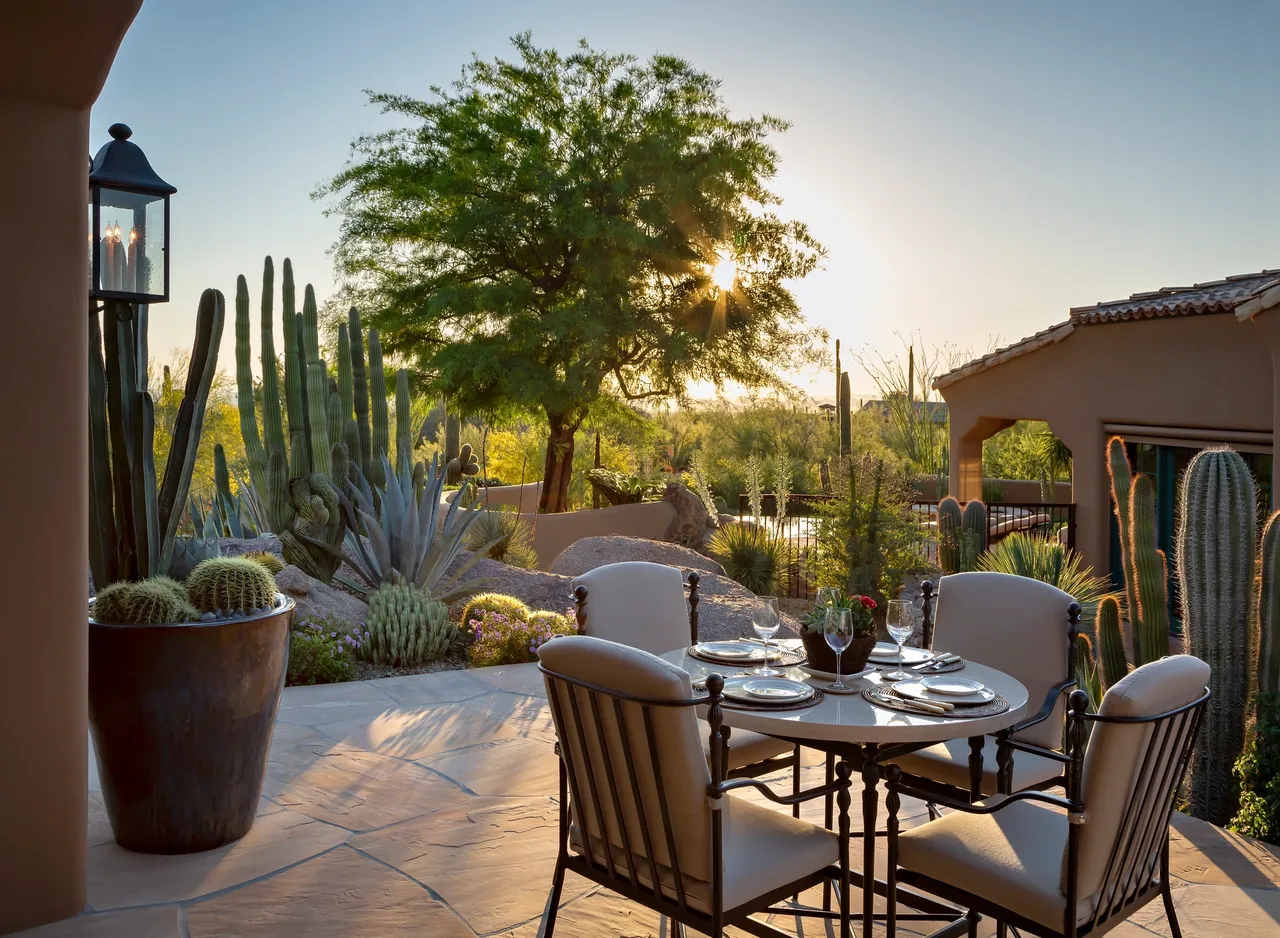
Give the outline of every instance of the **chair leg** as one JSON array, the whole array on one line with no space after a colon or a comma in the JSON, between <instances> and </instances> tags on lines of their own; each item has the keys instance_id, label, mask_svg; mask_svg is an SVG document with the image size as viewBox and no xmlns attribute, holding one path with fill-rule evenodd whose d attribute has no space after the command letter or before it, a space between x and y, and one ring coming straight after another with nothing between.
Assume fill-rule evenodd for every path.
<instances>
[{"instance_id":1,"label":"chair leg","mask_svg":"<svg viewBox=\"0 0 1280 938\"><path fill-rule=\"evenodd\" d=\"M801 789L800 771L801 773L801 747L797 744L794 748L792 764L793 772L792 792L793 796L798 796ZM800 804L796 803L792 808L793 817L797 819L800 818Z\"/></svg>"},{"instance_id":2,"label":"chair leg","mask_svg":"<svg viewBox=\"0 0 1280 938\"><path fill-rule=\"evenodd\" d=\"M941 814L937 807L932 803L927 803L926 808L930 820L938 820L941 816Z\"/></svg>"},{"instance_id":3,"label":"chair leg","mask_svg":"<svg viewBox=\"0 0 1280 938\"><path fill-rule=\"evenodd\" d=\"M1172 938L1183 938L1177 917L1170 886L1169 863L1169 843L1166 835L1161 858L1161 892L1167 919L1169 923Z\"/></svg>"},{"instance_id":4,"label":"chair leg","mask_svg":"<svg viewBox=\"0 0 1280 938\"><path fill-rule=\"evenodd\" d=\"M833 794L826 794L825 799L825 806L824 825L827 830L832 830L834 822L834 798ZM828 753L826 757L826 765L825 784L829 786L835 781L835 754ZM823 882L823 909L831 912L832 894L831 883L829 879Z\"/></svg>"},{"instance_id":5,"label":"chair leg","mask_svg":"<svg viewBox=\"0 0 1280 938\"><path fill-rule=\"evenodd\" d=\"M981 917L977 912L970 910L966 913L966 917L968 924L968 934L969 938L978 938L978 927Z\"/></svg>"},{"instance_id":6,"label":"chair leg","mask_svg":"<svg viewBox=\"0 0 1280 938\"><path fill-rule=\"evenodd\" d=\"M554 929L556 922L566 869L562 857L558 857L553 877L553 882L548 901L537 934L537 938L553 938Z\"/></svg>"}]
</instances>

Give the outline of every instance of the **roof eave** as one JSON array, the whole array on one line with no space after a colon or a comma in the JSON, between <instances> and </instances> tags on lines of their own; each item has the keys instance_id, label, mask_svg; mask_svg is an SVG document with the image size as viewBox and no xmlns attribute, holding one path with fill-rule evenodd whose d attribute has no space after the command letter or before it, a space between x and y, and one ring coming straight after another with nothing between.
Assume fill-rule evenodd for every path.
<instances>
[{"instance_id":1,"label":"roof eave","mask_svg":"<svg viewBox=\"0 0 1280 938\"><path fill-rule=\"evenodd\" d=\"M1264 311L1280 306L1280 282L1254 295L1235 307L1235 313L1238 319L1242 321L1253 318Z\"/></svg>"}]
</instances>

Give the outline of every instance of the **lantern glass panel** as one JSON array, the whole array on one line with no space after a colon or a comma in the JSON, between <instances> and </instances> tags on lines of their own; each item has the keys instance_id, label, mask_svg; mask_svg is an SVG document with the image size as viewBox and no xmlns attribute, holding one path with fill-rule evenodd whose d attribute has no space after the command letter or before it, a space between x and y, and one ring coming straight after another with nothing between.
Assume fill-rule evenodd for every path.
<instances>
[{"instance_id":1,"label":"lantern glass panel","mask_svg":"<svg viewBox=\"0 0 1280 938\"><path fill-rule=\"evenodd\" d=\"M90 256L91 293L100 296L136 295L141 296L160 296L165 294L165 222L166 200L164 195L131 192L101 187L99 193L99 217L95 228L92 201L90 205L90 250L98 253L97 278L95 283L93 253Z\"/></svg>"}]
</instances>

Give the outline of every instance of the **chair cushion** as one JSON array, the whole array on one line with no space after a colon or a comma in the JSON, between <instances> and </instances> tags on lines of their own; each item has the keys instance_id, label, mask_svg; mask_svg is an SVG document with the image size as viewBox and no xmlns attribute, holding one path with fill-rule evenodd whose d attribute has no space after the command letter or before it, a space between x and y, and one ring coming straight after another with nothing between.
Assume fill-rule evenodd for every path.
<instances>
[{"instance_id":1,"label":"chair cushion","mask_svg":"<svg viewBox=\"0 0 1280 938\"><path fill-rule=\"evenodd\" d=\"M922 874L998 904L1044 926L1061 931L1066 901L1060 886L1060 873L1068 836L1068 823L1065 813L1045 805L1025 801L1012 803L990 815L978 815L955 811L939 819L901 833L899 840L899 867ZM1087 919L1092 907L1086 899L1079 904L1078 920Z\"/></svg>"},{"instance_id":2,"label":"chair cushion","mask_svg":"<svg viewBox=\"0 0 1280 938\"><path fill-rule=\"evenodd\" d=\"M918 776L968 791L970 787L968 738L946 741L894 760L907 774ZM1053 760L1027 752L1014 751L1013 768L1013 792L1037 786L1062 774L1066 766ZM992 737L984 737L982 794L993 795L997 793L997 741Z\"/></svg>"},{"instance_id":3,"label":"chair cushion","mask_svg":"<svg viewBox=\"0 0 1280 938\"><path fill-rule=\"evenodd\" d=\"M806 821L794 819L788 814L728 795L723 801L724 910L732 910L811 873L839 863L838 835ZM689 905L708 914L712 912L712 888L710 882L685 875L686 899ZM664 894L673 901L677 900L672 870L659 864L658 872ZM635 857L636 877L644 886L652 888L652 871L646 858ZM625 856L615 849L613 855L615 870L624 877L630 876ZM599 864L607 864L603 844L592 836L592 855ZM570 843L576 853L584 854L580 832L575 824L570 831Z\"/></svg>"},{"instance_id":4,"label":"chair cushion","mask_svg":"<svg viewBox=\"0 0 1280 938\"><path fill-rule=\"evenodd\" d=\"M614 641L659 655L687 646L691 637L688 609L684 593L683 576L678 568L649 562L629 561L601 566L577 577L572 582L572 586L584 585L587 589L584 634Z\"/></svg>"},{"instance_id":5,"label":"chair cushion","mask_svg":"<svg viewBox=\"0 0 1280 938\"><path fill-rule=\"evenodd\" d=\"M1016 678L1028 689L1028 716L1038 712L1049 690L1067 678L1067 609L1074 598L1051 585L1037 580L1003 573L981 571L959 573L943 577L939 582L934 647L1000 670ZM1065 697L1059 697L1053 716L1018 735L1018 739L1045 748L1059 747L1065 715Z\"/></svg>"},{"instance_id":6,"label":"chair cushion","mask_svg":"<svg viewBox=\"0 0 1280 938\"><path fill-rule=\"evenodd\" d=\"M795 744L762 734L734 728L730 733L727 770L732 771L761 763L785 755L792 755ZM703 722L699 724L702 732L704 754L710 760L710 728Z\"/></svg>"}]
</instances>

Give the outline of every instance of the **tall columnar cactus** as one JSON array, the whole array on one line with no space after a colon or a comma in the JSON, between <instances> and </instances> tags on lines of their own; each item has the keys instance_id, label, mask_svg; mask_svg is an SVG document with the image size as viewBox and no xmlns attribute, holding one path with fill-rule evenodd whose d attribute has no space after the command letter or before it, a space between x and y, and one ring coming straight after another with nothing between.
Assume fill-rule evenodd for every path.
<instances>
[{"instance_id":1,"label":"tall columnar cactus","mask_svg":"<svg viewBox=\"0 0 1280 938\"><path fill-rule=\"evenodd\" d=\"M364 335L361 320L357 309L353 306L349 311L349 337L353 384L354 414L359 442L359 453L351 452L352 459L358 462L366 478L372 478L373 457L370 418L370 404L365 357Z\"/></svg>"},{"instance_id":2,"label":"tall columnar cactus","mask_svg":"<svg viewBox=\"0 0 1280 938\"><path fill-rule=\"evenodd\" d=\"M849 456L851 452L851 439L852 431L850 401L851 394L849 377L847 372L840 374L839 385L839 399L837 404L839 423L839 452L841 456Z\"/></svg>"},{"instance_id":3,"label":"tall columnar cactus","mask_svg":"<svg viewBox=\"0 0 1280 938\"><path fill-rule=\"evenodd\" d=\"M942 499L938 505L936 522L939 560L939 565L945 574L953 574L961 571L961 547L960 540L963 518L963 511L959 503L955 498L949 496Z\"/></svg>"},{"instance_id":4,"label":"tall columnar cactus","mask_svg":"<svg viewBox=\"0 0 1280 938\"><path fill-rule=\"evenodd\" d=\"M184 513L225 318L225 300L220 292L208 289L201 295L196 322L196 335L185 386L171 436L172 440L162 481L158 480L153 457L154 405L145 383L146 326L129 303L106 302L101 327L97 313L90 315L89 372L90 459L89 494L90 518L90 561L95 583L104 585L120 580L138 581L168 571L177 529Z\"/></svg>"},{"instance_id":5,"label":"tall columnar cactus","mask_svg":"<svg viewBox=\"0 0 1280 938\"><path fill-rule=\"evenodd\" d=\"M1128 663L1125 654L1119 603L1115 596L1106 596L1099 603L1095 617L1095 634L1097 645L1096 651L1099 667L1106 687L1110 687L1122 679L1128 672Z\"/></svg>"},{"instance_id":6,"label":"tall columnar cactus","mask_svg":"<svg viewBox=\"0 0 1280 938\"><path fill-rule=\"evenodd\" d=\"M386 379L378 330L371 328L368 334L368 363L372 425L372 455L369 478L374 485L382 487L387 484L382 459L391 459Z\"/></svg>"},{"instance_id":7,"label":"tall columnar cactus","mask_svg":"<svg viewBox=\"0 0 1280 938\"><path fill-rule=\"evenodd\" d=\"M971 571L977 569L977 559L987 548L989 529L986 505L980 500L975 499L967 502L962 513L961 528L959 539L960 549L960 566L962 571Z\"/></svg>"},{"instance_id":8,"label":"tall columnar cactus","mask_svg":"<svg viewBox=\"0 0 1280 938\"><path fill-rule=\"evenodd\" d=\"M1183 475L1176 552L1184 622L1190 652L1211 665L1211 697L1194 753L1190 797L1193 815L1216 824L1226 824L1236 812L1237 788L1232 769L1244 746L1247 721L1245 702L1249 698L1253 644L1251 607L1255 564L1256 490L1248 467L1238 453L1226 447L1202 450L1191 461Z\"/></svg>"},{"instance_id":9,"label":"tall columnar cactus","mask_svg":"<svg viewBox=\"0 0 1280 938\"><path fill-rule=\"evenodd\" d=\"M1258 653L1257 690L1259 694L1280 694L1280 584L1280 511L1268 518L1263 532L1259 557L1260 577L1257 620L1259 629Z\"/></svg>"},{"instance_id":10,"label":"tall columnar cactus","mask_svg":"<svg viewBox=\"0 0 1280 938\"><path fill-rule=\"evenodd\" d=\"M1167 586L1167 567L1164 553L1157 548L1154 492L1149 477L1132 475L1123 439L1114 436L1108 443L1108 464L1118 526L1126 593L1126 605L1131 627L1135 665L1147 664L1167 655L1169 628Z\"/></svg>"},{"instance_id":11,"label":"tall columnar cactus","mask_svg":"<svg viewBox=\"0 0 1280 938\"><path fill-rule=\"evenodd\" d=\"M458 416L453 414L447 414L445 426L444 457L447 463L460 456L460 420Z\"/></svg>"},{"instance_id":12,"label":"tall columnar cactus","mask_svg":"<svg viewBox=\"0 0 1280 938\"><path fill-rule=\"evenodd\" d=\"M396 372L396 403L395 407L396 429L396 467L413 463L413 445L411 423L411 402L407 370L401 369Z\"/></svg>"}]
</instances>

